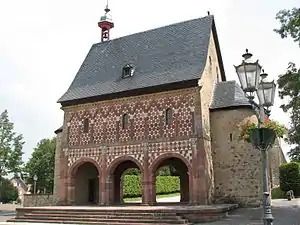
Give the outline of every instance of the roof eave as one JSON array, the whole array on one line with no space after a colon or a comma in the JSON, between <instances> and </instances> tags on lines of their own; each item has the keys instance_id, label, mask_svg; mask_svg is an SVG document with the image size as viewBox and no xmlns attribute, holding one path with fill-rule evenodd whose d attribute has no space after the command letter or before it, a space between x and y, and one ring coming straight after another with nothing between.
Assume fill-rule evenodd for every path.
<instances>
[{"instance_id":1,"label":"roof eave","mask_svg":"<svg viewBox=\"0 0 300 225\"><path fill-rule=\"evenodd\" d=\"M210 111L213 111L211 112L216 111L227 110L231 110L245 108L252 109L253 111L253 107L249 104L250 105L244 104L246 105L235 105L220 107L214 108L210 108Z\"/></svg>"},{"instance_id":2,"label":"roof eave","mask_svg":"<svg viewBox=\"0 0 300 225\"><path fill-rule=\"evenodd\" d=\"M217 54L218 58L219 68L221 73L222 81L226 81L226 78L224 66L222 58L220 46L218 38L217 31L215 24L215 21L213 17L212 22L212 28L213 36L215 44Z\"/></svg>"},{"instance_id":3,"label":"roof eave","mask_svg":"<svg viewBox=\"0 0 300 225\"><path fill-rule=\"evenodd\" d=\"M98 101L109 100L126 97L131 97L145 94L149 94L159 92L168 91L187 88L196 87L200 86L198 84L199 79L194 79L190 80L187 80L173 83L169 84L165 84L154 86L146 87L138 89L126 90L126 91L102 95L79 99L62 101L58 101L61 105L63 107L71 106L76 105L96 102Z\"/></svg>"}]
</instances>

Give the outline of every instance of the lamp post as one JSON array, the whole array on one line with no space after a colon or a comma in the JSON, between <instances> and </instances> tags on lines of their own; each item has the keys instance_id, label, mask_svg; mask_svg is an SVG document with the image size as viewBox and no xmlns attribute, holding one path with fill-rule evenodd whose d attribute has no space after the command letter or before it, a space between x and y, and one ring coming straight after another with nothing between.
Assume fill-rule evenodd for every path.
<instances>
[{"instance_id":1,"label":"lamp post","mask_svg":"<svg viewBox=\"0 0 300 225\"><path fill-rule=\"evenodd\" d=\"M248 52L248 49L246 49L246 53L242 55L244 59L240 65L234 66L240 82L242 88L251 105L252 105L254 109L260 111L256 115L258 119L258 123L259 137L260 143L254 146L260 150L262 154L263 174L263 219L264 225L272 225L274 218L272 214L271 207L271 199L269 191L268 164L268 156L267 151L272 143L266 144L266 139L261 130L261 123L263 123L266 115L269 116L270 114L270 107L274 104L274 100L276 85L274 81L268 82L265 80L268 75L263 71L261 65L256 61L252 61L252 54ZM256 92L259 101L258 105L254 100L254 92Z\"/></svg>"},{"instance_id":2,"label":"lamp post","mask_svg":"<svg viewBox=\"0 0 300 225\"><path fill-rule=\"evenodd\" d=\"M34 182L34 194L36 194L36 185L38 178L36 174L35 174L33 178Z\"/></svg>"}]
</instances>

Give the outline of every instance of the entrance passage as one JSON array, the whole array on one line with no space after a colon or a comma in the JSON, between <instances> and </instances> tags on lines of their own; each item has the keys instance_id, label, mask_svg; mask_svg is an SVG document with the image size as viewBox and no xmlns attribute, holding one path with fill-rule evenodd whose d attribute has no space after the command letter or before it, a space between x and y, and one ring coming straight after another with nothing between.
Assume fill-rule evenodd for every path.
<instances>
[{"instance_id":1,"label":"entrance passage","mask_svg":"<svg viewBox=\"0 0 300 225\"><path fill-rule=\"evenodd\" d=\"M141 172L138 166L135 162L128 160L124 161L117 166L112 175L113 179L113 187L112 194L113 204L123 204L128 203L133 201L135 200L130 200L137 197L141 197L142 193L141 176ZM124 198L127 198L125 202Z\"/></svg>"},{"instance_id":2,"label":"entrance passage","mask_svg":"<svg viewBox=\"0 0 300 225\"><path fill-rule=\"evenodd\" d=\"M75 201L76 205L94 205L98 204L99 198L99 174L97 168L93 164L88 162L89 163L85 163L78 168L75 178Z\"/></svg>"},{"instance_id":3,"label":"entrance passage","mask_svg":"<svg viewBox=\"0 0 300 225\"><path fill-rule=\"evenodd\" d=\"M174 202L182 202L189 203L189 177L188 168L182 160L178 158L167 158L160 163L156 168L155 173L155 177L156 177L154 186L156 195L156 202L163 202L167 203Z\"/></svg>"}]
</instances>

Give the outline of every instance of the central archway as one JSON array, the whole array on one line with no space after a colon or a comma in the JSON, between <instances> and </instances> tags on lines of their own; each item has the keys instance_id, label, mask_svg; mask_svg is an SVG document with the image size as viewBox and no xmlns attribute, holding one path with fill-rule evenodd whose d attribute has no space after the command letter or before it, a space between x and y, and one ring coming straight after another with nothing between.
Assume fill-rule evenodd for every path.
<instances>
[{"instance_id":1,"label":"central archway","mask_svg":"<svg viewBox=\"0 0 300 225\"><path fill-rule=\"evenodd\" d=\"M190 173L191 169L189 164L185 158L178 154L172 153L168 153L163 155L162 155L155 160L152 165L151 169L153 180L153 194L152 198L153 202L166 203L178 202L185 203L190 203L190 194L191 182ZM170 197L168 199L164 198L159 199L157 198L158 194L169 194L167 193L160 193L161 190L158 190L158 181L159 183L158 177L162 183L162 181L165 175L170 176L169 178L173 182L177 182L178 186L175 188L174 192L179 191L178 196ZM166 175L166 171L168 171Z\"/></svg>"},{"instance_id":2,"label":"central archway","mask_svg":"<svg viewBox=\"0 0 300 225\"><path fill-rule=\"evenodd\" d=\"M108 169L108 173L111 181L111 186L109 199L112 204L124 204L124 191L126 182L124 182L125 176L125 175L128 175L129 168L135 174L137 171L136 175L129 174L132 176L137 176L136 179L138 179L142 180L143 169L139 162L133 158L131 157L125 156L127 157L122 157L115 160ZM142 192L142 186L140 182L135 182L130 184L132 188L139 190L141 194Z\"/></svg>"},{"instance_id":3,"label":"central archway","mask_svg":"<svg viewBox=\"0 0 300 225\"><path fill-rule=\"evenodd\" d=\"M97 168L93 163L89 162L85 162L79 166L78 167L75 174L74 173L75 185L75 204L78 205L94 205L98 204L99 200L99 173Z\"/></svg>"}]
</instances>

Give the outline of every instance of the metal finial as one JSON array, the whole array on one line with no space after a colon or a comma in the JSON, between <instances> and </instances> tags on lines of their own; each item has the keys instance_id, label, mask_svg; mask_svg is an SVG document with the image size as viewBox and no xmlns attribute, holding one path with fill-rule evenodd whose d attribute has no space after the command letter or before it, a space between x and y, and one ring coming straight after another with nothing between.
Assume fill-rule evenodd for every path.
<instances>
[{"instance_id":1,"label":"metal finial","mask_svg":"<svg viewBox=\"0 0 300 225\"><path fill-rule=\"evenodd\" d=\"M262 80L266 78L268 76L267 72L266 74L263 68L262 70L262 74L261 72L260 76Z\"/></svg>"},{"instance_id":2,"label":"metal finial","mask_svg":"<svg viewBox=\"0 0 300 225\"><path fill-rule=\"evenodd\" d=\"M110 10L108 7L108 0L107 1L106 7L104 11L106 12L106 14L111 11Z\"/></svg>"},{"instance_id":3,"label":"metal finial","mask_svg":"<svg viewBox=\"0 0 300 225\"><path fill-rule=\"evenodd\" d=\"M207 11L208 17L210 15L210 11Z\"/></svg>"},{"instance_id":4,"label":"metal finial","mask_svg":"<svg viewBox=\"0 0 300 225\"><path fill-rule=\"evenodd\" d=\"M246 49L246 53L245 53L241 56L246 60L252 57L252 56L251 52L250 54L247 48Z\"/></svg>"}]
</instances>

